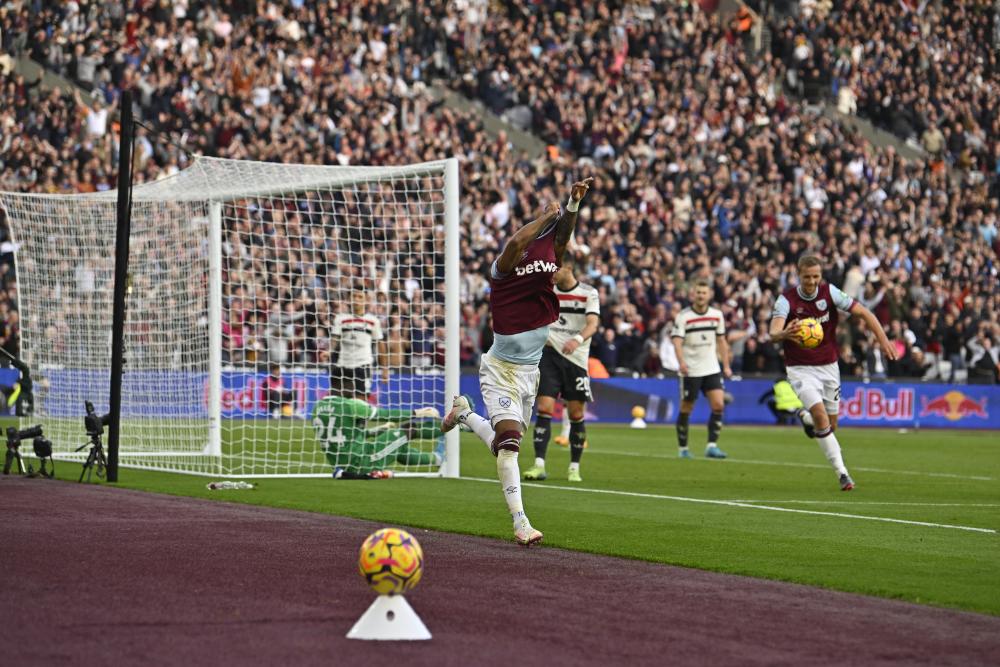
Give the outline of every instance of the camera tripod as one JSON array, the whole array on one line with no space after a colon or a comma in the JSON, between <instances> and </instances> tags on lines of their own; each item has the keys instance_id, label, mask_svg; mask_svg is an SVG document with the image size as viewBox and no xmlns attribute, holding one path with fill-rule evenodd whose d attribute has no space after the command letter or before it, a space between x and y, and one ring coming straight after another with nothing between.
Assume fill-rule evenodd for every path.
<instances>
[{"instance_id":1,"label":"camera tripod","mask_svg":"<svg viewBox=\"0 0 1000 667\"><path fill-rule=\"evenodd\" d=\"M12 447L8 444L3 470L3 474L6 475L10 473L11 468L16 460L17 466L15 474L25 474L25 469L24 464L19 451L16 446Z\"/></svg>"},{"instance_id":2,"label":"camera tripod","mask_svg":"<svg viewBox=\"0 0 1000 667\"><path fill-rule=\"evenodd\" d=\"M99 479L104 479L107 463L100 434L90 433L91 441L79 447L74 451L80 451L88 446L91 448L87 458L83 465L80 477L78 481L82 483L85 475L89 483L91 480L91 473L96 469L96 474Z\"/></svg>"}]
</instances>

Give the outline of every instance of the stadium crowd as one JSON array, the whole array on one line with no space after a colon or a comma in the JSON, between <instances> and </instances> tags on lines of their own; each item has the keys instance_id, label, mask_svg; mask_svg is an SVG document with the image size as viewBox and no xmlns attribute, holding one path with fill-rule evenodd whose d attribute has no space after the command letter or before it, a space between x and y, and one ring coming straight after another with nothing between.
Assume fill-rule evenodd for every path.
<instances>
[{"instance_id":1,"label":"stadium crowd","mask_svg":"<svg viewBox=\"0 0 1000 667\"><path fill-rule=\"evenodd\" d=\"M347 3L140 1L124 16L120 4L78 0L63 3L0 1L2 54L28 55L70 79L93 97L46 91L10 72L0 80L5 104L0 110L0 188L47 192L91 192L112 188L114 145L110 123L123 85L135 87L142 116L161 132L138 132L137 178L149 181L185 168L189 152L253 160L335 164L403 164L458 155L462 163L463 364L473 365L490 343L485 272L510 229L551 198L564 199L567 184L582 174L598 178L579 217L578 272L601 290L604 317L592 354L611 372L658 374L675 370L668 325L686 302L686 284L696 273L711 275L728 324L736 371L781 373L781 354L766 338L769 311L777 292L794 279L794 261L807 249L818 249L829 261L827 277L875 311L902 354L900 362L887 362L856 322L841 327L844 375L997 379L1000 310L997 170L992 157L1000 148L994 114L993 32L957 24L982 2L949 3L961 9L924 11L932 32L969 49L937 61L937 41L914 56L906 22L877 0L848 3L886 26L862 42L864 18L824 12L795 20L777 32L772 54L751 55L736 29L686 3L576 3L516 0L496 5L474 0L409 3L368 0ZM226 295L226 359L231 363L318 363L328 320L321 293L278 278L288 241L258 247L235 215L226 230L229 285ZM443 355L442 312L434 306L441 275L399 254L391 281L370 281L395 367L427 365ZM928 159L908 160L799 103L799 82L851 88L860 114L907 108L909 128L924 139ZM428 88L436 78L525 124L550 146L541 156L518 153L504 136L488 136L475 112L441 107ZM929 60L943 83L923 107L910 103L913 58ZM11 256L1 256L7 313L16 311ZM418 232L418 247L434 248L433 231ZM7 340L16 339L16 317L5 316ZM290 225L271 225L269 234L289 234ZM321 232L308 243L336 245Z\"/></svg>"},{"instance_id":2,"label":"stadium crowd","mask_svg":"<svg viewBox=\"0 0 1000 667\"><path fill-rule=\"evenodd\" d=\"M834 9L786 19L773 25L772 55L789 64L790 79L807 98L835 97L842 112L859 114L900 137L922 145L932 163L944 161L969 172L970 179L992 178L991 195L998 195L995 175L1000 164L995 137L1000 136L1000 90L995 83L998 67L997 40L1000 18L993 0L955 2L847 0Z\"/></svg>"}]
</instances>

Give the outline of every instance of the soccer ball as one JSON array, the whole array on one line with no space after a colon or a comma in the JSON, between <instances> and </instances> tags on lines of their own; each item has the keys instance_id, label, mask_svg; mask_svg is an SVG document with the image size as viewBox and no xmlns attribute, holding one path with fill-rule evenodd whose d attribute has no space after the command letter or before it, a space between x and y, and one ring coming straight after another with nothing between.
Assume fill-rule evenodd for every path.
<instances>
[{"instance_id":1,"label":"soccer ball","mask_svg":"<svg viewBox=\"0 0 1000 667\"><path fill-rule=\"evenodd\" d=\"M644 407L637 405L632 408L631 413L632 417L636 419L644 419L646 412Z\"/></svg>"},{"instance_id":2,"label":"soccer ball","mask_svg":"<svg viewBox=\"0 0 1000 667\"><path fill-rule=\"evenodd\" d=\"M824 332L822 326L816 318L806 318L801 321L799 325L799 341L801 346L808 349L815 349L822 343L824 336Z\"/></svg>"},{"instance_id":3,"label":"soccer ball","mask_svg":"<svg viewBox=\"0 0 1000 667\"><path fill-rule=\"evenodd\" d=\"M363 544L360 551L358 565L359 572L373 590L380 595L392 595L401 594L413 588L421 579L423 567L423 552L417 540L407 532L396 528L383 528L370 535Z\"/></svg>"}]
</instances>

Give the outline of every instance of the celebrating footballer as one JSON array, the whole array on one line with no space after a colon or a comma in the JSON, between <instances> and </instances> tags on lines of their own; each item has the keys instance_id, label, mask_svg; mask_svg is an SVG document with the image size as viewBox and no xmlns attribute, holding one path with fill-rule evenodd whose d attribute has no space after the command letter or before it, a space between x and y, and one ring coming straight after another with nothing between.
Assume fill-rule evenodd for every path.
<instances>
[{"instance_id":1,"label":"celebrating footballer","mask_svg":"<svg viewBox=\"0 0 1000 667\"><path fill-rule=\"evenodd\" d=\"M543 534L532 526L523 508L518 457L521 441L532 411L539 382L539 365L549 334L550 325L559 317L560 304L553 288L554 275L561 266L566 247L575 228L579 206L593 179L588 178L574 184L564 213L557 202L550 203L535 220L517 229L490 268L490 298L494 343L481 360L480 385L489 419L484 418L473 411L470 398L463 396L455 397L451 411L442 422L442 431L447 432L461 424L473 431L488 447L497 460L497 470L506 502L512 518L516 542L526 546L542 541Z\"/></svg>"}]
</instances>

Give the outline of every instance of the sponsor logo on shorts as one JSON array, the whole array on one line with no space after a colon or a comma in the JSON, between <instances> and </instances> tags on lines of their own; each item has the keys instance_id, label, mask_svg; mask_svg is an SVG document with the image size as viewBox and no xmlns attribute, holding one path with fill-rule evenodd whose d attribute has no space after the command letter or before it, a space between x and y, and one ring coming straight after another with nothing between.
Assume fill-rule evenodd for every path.
<instances>
[{"instance_id":1,"label":"sponsor logo on shorts","mask_svg":"<svg viewBox=\"0 0 1000 667\"><path fill-rule=\"evenodd\" d=\"M507 408L511 407L512 402L509 397L501 397L499 400L499 405L503 408Z\"/></svg>"}]
</instances>

